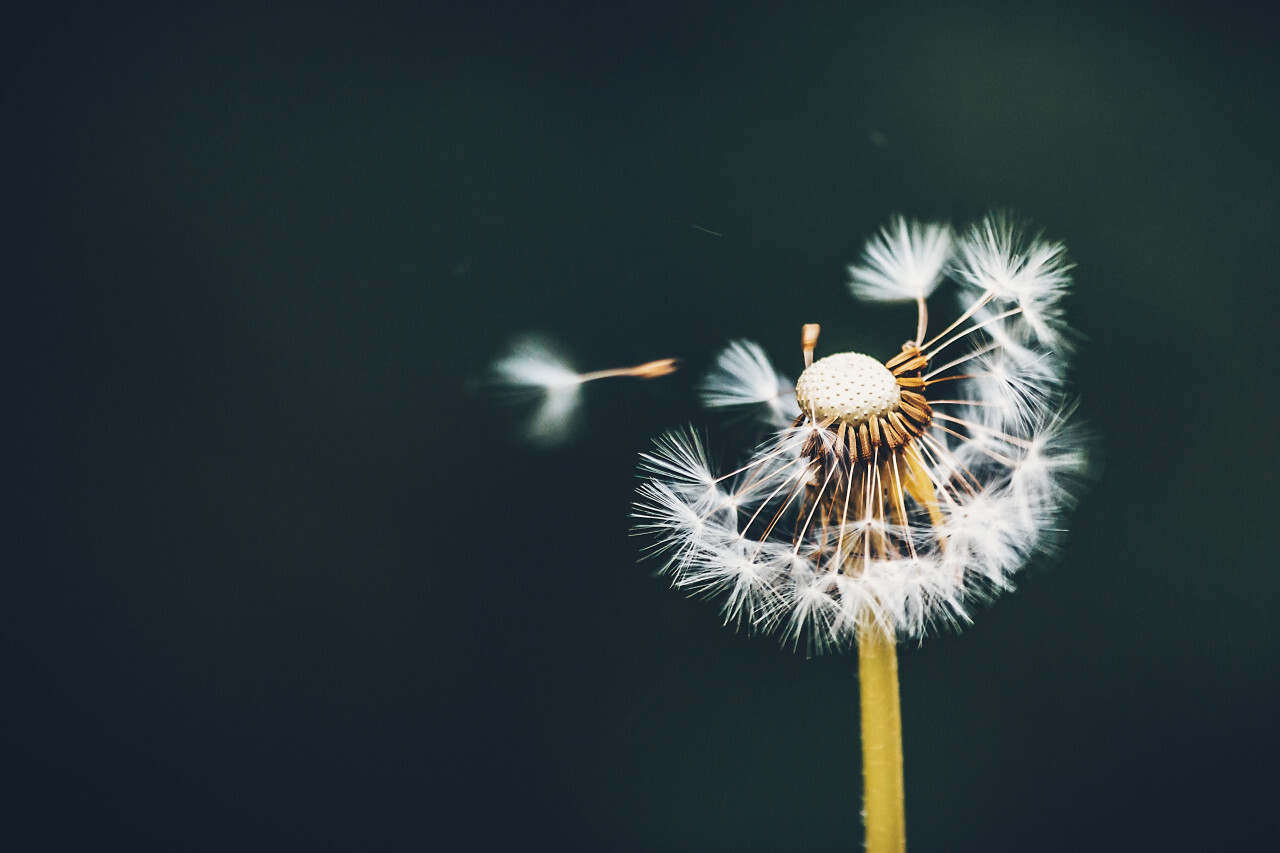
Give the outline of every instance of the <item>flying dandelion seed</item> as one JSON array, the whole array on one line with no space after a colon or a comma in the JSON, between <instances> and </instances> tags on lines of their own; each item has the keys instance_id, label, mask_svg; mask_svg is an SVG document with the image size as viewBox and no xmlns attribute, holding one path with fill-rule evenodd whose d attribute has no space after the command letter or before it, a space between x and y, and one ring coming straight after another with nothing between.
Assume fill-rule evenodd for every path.
<instances>
[{"instance_id":1,"label":"flying dandelion seed","mask_svg":"<svg viewBox=\"0 0 1280 853\"><path fill-rule=\"evenodd\" d=\"M504 396L515 401L532 401L535 407L529 416L524 431L524 437L533 443L548 446L564 443L575 435L581 408L581 390L585 383L599 379L628 376L642 378L656 378L670 374L677 369L677 359L660 359L632 367L607 369L585 373L576 372L567 359L545 338L526 336L516 340L507 354L493 365L493 380Z\"/></svg>"},{"instance_id":2,"label":"flying dandelion seed","mask_svg":"<svg viewBox=\"0 0 1280 853\"><path fill-rule=\"evenodd\" d=\"M1085 443L1073 420L1064 377L1069 334L1058 303L1071 279L1063 247L1027 233L1006 214L992 214L959 236L943 225L896 219L868 243L862 261L850 269L852 293L867 300L914 300L918 306L916 334L884 361L862 353L836 353L814 361L819 326L806 326L802 345L805 369L792 387L755 343L736 341L724 351L700 389L707 406L754 407L775 430L734 472L713 474L700 440L689 431L669 433L642 460L643 481L635 508L638 532L654 535L649 548L666 556L665 570L679 590L721 596L727 622L773 632L818 652L851 647L861 627L872 623L895 637L920 638L933 628L969 622L971 605L1012 587L1012 579L1034 553L1050 547L1086 462ZM929 337L926 299L948 278L958 285L962 311L954 321Z\"/></svg>"}]
</instances>

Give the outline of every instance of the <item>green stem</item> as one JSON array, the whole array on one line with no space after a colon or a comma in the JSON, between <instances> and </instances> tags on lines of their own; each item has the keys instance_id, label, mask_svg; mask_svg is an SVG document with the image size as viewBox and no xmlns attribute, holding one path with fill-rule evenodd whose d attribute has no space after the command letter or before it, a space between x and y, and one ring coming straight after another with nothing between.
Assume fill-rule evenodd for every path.
<instances>
[{"instance_id":1,"label":"green stem","mask_svg":"<svg viewBox=\"0 0 1280 853\"><path fill-rule=\"evenodd\" d=\"M871 619L859 629L858 637L864 789L864 815L867 853L904 853L906 848L901 725L895 639Z\"/></svg>"}]
</instances>

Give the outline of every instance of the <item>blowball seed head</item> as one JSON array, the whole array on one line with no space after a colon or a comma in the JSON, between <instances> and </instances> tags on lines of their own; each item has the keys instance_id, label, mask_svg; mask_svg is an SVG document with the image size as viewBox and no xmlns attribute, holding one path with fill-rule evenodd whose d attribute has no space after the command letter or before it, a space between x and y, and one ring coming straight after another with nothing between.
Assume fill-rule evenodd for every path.
<instances>
[{"instance_id":1,"label":"blowball seed head","mask_svg":"<svg viewBox=\"0 0 1280 853\"><path fill-rule=\"evenodd\" d=\"M800 410L791 421L779 423L726 475L713 471L700 438L691 431L669 433L641 461L644 478L635 507L638 531L652 536L649 550L662 556L674 586L687 592L721 596L726 620L756 630L776 630L787 640L820 652L854 647L862 627L875 625L902 639L970 621L970 606L1012 588L1014 577L1034 555L1054 549L1082 479L1089 475L1087 437L1073 423L1074 402L1067 394L1065 354L1054 342L1070 335L1057 304L1069 281L1060 246L1025 236L992 215L954 243L950 230L897 222L868 246L866 268L854 269L854 293L872 299L913 298L917 303L916 335L884 362L852 351L813 361L820 324L805 324L800 335L806 369L794 387ZM782 414L770 393L778 376L760 348L740 342L721 355L707 384L709 404L751 404ZM930 337L925 299L944 276L961 287L961 314Z\"/></svg>"},{"instance_id":2,"label":"blowball seed head","mask_svg":"<svg viewBox=\"0 0 1280 853\"><path fill-rule=\"evenodd\" d=\"M801 374L796 385L796 396L801 409L819 422L836 421L855 427L898 408L902 392L893 373L881 362L864 354L848 352L835 354L816 361Z\"/></svg>"}]
</instances>

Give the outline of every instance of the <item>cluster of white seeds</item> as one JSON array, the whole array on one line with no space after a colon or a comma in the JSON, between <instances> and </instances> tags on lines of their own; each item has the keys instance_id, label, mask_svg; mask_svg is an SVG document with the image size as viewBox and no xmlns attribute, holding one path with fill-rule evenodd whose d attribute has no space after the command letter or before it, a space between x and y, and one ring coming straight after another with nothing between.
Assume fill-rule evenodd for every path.
<instances>
[{"instance_id":1,"label":"cluster of white seeds","mask_svg":"<svg viewBox=\"0 0 1280 853\"><path fill-rule=\"evenodd\" d=\"M920 306L915 339L886 364L868 355L846 352L818 359L791 385L754 343L738 341L728 347L700 388L706 405L756 410L773 431L728 474L713 473L700 439L691 430L668 433L642 461L643 481L634 513L677 588L721 598L727 621L780 633L817 651L854 645L858 626L872 620L904 637L921 637L934 626L966 623L971 604L1007 589L1032 556L1051 548L1086 464L1086 447L1064 390L1069 334L1059 302L1071 277L1062 246L1028 235L1009 218L997 213L957 236L946 226L897 220L869 243L861 264L850 268L855 297L880 301L911 300ZM947 279L955 283L961 312L929 339L924 301Z\"/></svg>"}]
</instances>

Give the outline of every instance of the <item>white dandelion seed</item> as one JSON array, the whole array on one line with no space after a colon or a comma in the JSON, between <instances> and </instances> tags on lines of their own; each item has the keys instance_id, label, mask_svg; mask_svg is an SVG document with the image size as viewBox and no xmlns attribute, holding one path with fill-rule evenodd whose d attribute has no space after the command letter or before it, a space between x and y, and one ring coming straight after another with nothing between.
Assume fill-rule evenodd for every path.
<instances>
[{"instance_id":1,"label":"white dandelion seed","mask_svg":"<svg viewBox=\"0 0 1280 853\"><path fill-rule=\"evenodd\" d=\"M527 337L516 340L509 353L494 364L496 382L514 398L530 398L538 401L525 426L525 438L536 443L549 445L567 440L573 434L580 401L581 380L579 374L570 367L566 359L548 342L540 338Z\"/></svg>"},{"instance_id":2,"label":"white dandelion seed","mask_svg":"<svg viewBox=\"0 0 1280 853\"><path fill-rule=\"evenodd\" d=\"M849 268L851 292L858 298L880 301L919 300L928 298L940 281L944 266L951 254L952 234L949 226L942 223L920 223L897 216L877 236L868 242L860 263Z\"/></svg>"},{"instance_id":3,"label":"white dandelion seed","mask_svg":"<svg viewBox=\"0 0 1280 853\"><path fill-rule=\"evenodd\" d=\"M1068 330L1058 307L1070 270L1061 245L1025 236L1008 217L993 214L953 245L949 228L896 219L868 244L861 265L852 268L854 294L876 299L915 299L919 307L916 335L888 360L857 353L836 353L815 361L817 325L804 328L804 370L794 385L795 410L776 405L778 389L789 386L757 345L737 341L722 353L700 390L708 406L762 406L777 428L738 468L720 476L711 470L701 438L686 430L667 434L642 461L643 482L635 508L638 529L666 559L664 570L678 589L722 597L727 622L776 632L817 651L850 648L869 625L900 637L920 638L934 629L968 623L972 605L1012 588L1014 576L1034 554L1051 546L1086 466L1086 443L1073 421L1060 346ZM926 301L946 271L961 285L963 308L955 320L927 340Z\"/></svg>"},{"instance_id":4,"label":"white dandelion seed","mask_svg":"<svg viewBox=\"0 0 1280 853\"><path fill-rule=\"evenodd\" d=\"M974 292L992 295L992 306L982 306L980 316L993 316L1016 304L1018 311L1007 324L993 327L990 334L996 338L1002 330L1014 341L1047 349L1066 346L1069 341L1062 336L1066 326L1059 301L1071 284L1070 271L1074 266L1067 258L1064 246L1027 233L1026 228L1007 212L998 212L989 215L968 230L958 242L954 267L955 276L970 293L961 298L971 298Z\"/></svg>"},{"instance_id":5,"label":"white dandelion seed","mask_svg":"<svg viewBox=\"0 0 1280 853\"><path fill-rule=\"evenodd\" d=\"M793 384L788 378L777 372L762 348L755 342L741 340L732 342L717 355L713 369L701 382L697 389L704 405L710 407L735 407L747 410L754 409L767 423L779 427L789 424L800 413L795 401Z\"/></svg>"},{"instance_id":6,"label":"white dandelion seed","mask_svg":"<svg viewBox=\"0 0 1280 853\"><path fill-rule=\"evenodd\" d=\"M526 336L515 340L508 354L493 364L493 380L502 395L513 400L531 400L536 402L525 426L524 437L533 443L548 446L560 444L572 438L575 433L580 412L581 388L584 383L597 379L625 376L652 378L664 376L676 370L677 359L662 359L627 368L616 368L584 373L576 372L565 357L545 338Z\"/></svg>"}]
</instances>

